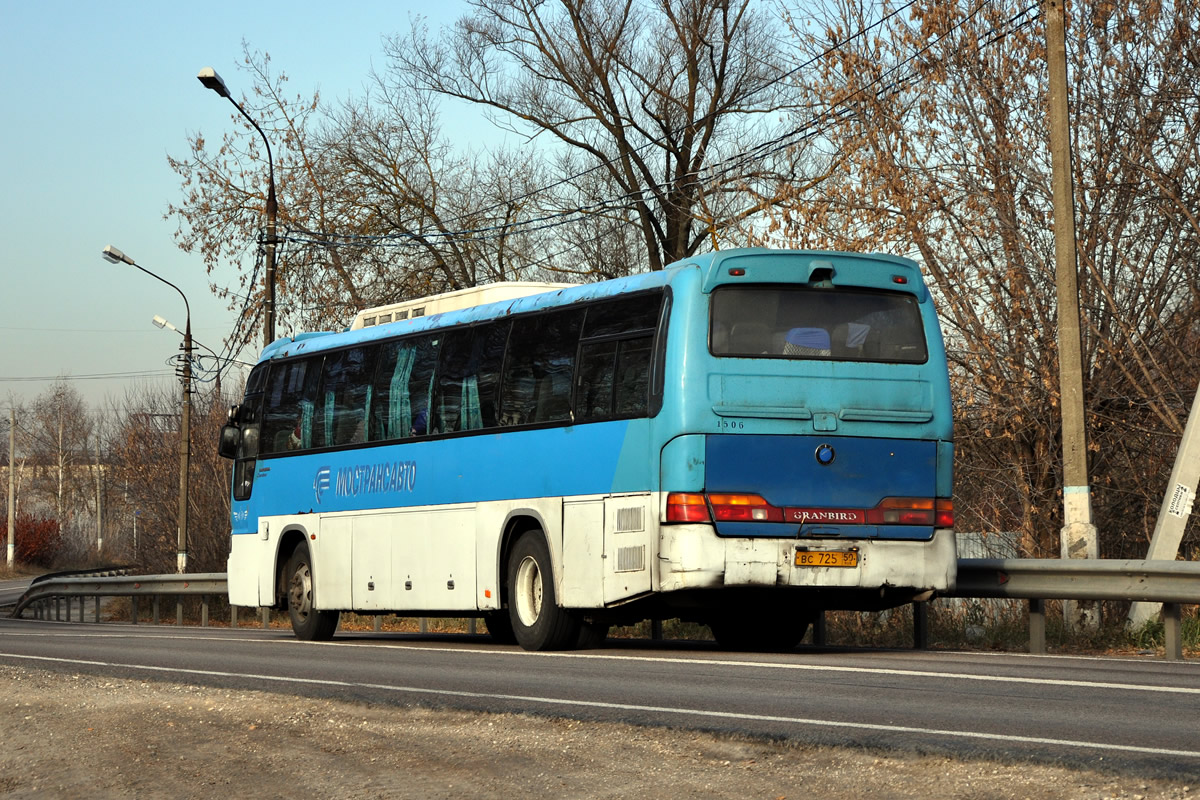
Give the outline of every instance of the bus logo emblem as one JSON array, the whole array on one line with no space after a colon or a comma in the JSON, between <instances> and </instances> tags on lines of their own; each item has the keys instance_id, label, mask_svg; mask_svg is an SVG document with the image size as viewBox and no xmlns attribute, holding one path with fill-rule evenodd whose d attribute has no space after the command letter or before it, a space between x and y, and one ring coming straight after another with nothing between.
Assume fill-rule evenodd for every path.
<instances>
[{"instance_id":1,"label":"bus logo emblem","mask_svg":"<svg viewBox=\"0 0 1200 800\"><path fill-rule=\"evenodd\" d=\"M314 481L314 490L316 502L319 506L321 502L323 493L331 487L331 468L327 466L320 468L317 472Z\"/></svg>"},{"instance_id":2,"label":"bus logo emblem","mask_svg":"<svg viewBox=\"0 0 1200 800\"><path fill-rule=\"evenodd\" d=\"M828 466L835 460L836 454L831 445L827 444L822 444L815 450L815 457L818 463L824 466Z\"/></svg>"}]
</instances>

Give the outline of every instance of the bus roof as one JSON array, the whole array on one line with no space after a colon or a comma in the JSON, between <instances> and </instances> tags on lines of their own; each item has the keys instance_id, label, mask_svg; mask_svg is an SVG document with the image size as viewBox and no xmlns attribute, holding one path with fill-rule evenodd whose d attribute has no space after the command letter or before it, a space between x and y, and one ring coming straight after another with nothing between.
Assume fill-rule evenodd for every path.
<instances>
[{"instance_id":1,"label":"bus roof","mask_svg":"<svg viewBox=\"0 0 1200 800\"><path fill-rule=\"evenodd\" d=\"M262 351L260 360L371 341L453 325L458 325L566 304L662 288L684 269L698 268L702 274L702 291L708 293L720 285L735 283L789 283L828 280L837 286L840 276L847 285L896 290L902 284L922 302L928 297L917 263L909 259L885 254L862 254L830 251L743 248L712 252L680 260L659 271L632 275L600 282L576 285L526 282L498 283L359 311L350 327L340 333L334 331L307 333L277 340ZM388 324L379 324L378 316L390 313L394 316ZM408 318L395 318L397 309L409 309ZM424 314L413 317L410 310L424 306ZM376 321L367 326L364 319L374 316Z\"/></svg>"},{"instance_id":2,"label":"bus roof","mask_svg":"<svg viewBox=\"0 0 1200 800\"><path fill-rule=\"evenodd\" d=\"M353 319L348 330L355 330L376 325L389 324L397 321L472 307L551 291L572 286L566 283L524 282L511 281L482 285L430 296L407 300L362 310Z\"/></svg>"}]
</instances>

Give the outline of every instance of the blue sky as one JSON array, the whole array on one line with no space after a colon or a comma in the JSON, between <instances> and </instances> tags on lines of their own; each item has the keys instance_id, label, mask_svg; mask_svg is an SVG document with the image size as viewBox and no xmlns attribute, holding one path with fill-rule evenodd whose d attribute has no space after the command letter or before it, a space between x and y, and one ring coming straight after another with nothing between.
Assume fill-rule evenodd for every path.
<instances>
[{"instance_id":1,"label":"blue sky","mask_svg":"<svg viewBox=\"0 0 1200 800\"><path fill-rule=\"evenodd\" d=\"M188 134L200 131L214 141L233 127L234 106L201 85L195 76L202 67L213 66L237 98L251 85L239 68L243 43L271 55L273 69L288 73L290 90L301 95L319 89L328 101L361 91L372 65L384 66L382 36L408 29L410 15L430 15L432 24L451 21L467 9L460 2L353 2L339 6L306 2L111 3L0 0L0 97L4 111L0 137L0 357L0 406L34 399L62 374L94 408L138 385L178 386L166 362L178 349L180 336L150 324L156 313L184 328L184 305L176 292L131 267L102 260L101 251L109 243L183 290L191 306L194 338L219 351L237 316L209 291L210 282L236 286L234 270L209 276L199 256L184 253L174 245L174 222L162 219L168 204L182 199L181 183L167 165L167 155L186 156ZM84 375L156 372L153 377L82 380ZM13 380L46 376L48 381Z\"/></svg>"}]
</instances>

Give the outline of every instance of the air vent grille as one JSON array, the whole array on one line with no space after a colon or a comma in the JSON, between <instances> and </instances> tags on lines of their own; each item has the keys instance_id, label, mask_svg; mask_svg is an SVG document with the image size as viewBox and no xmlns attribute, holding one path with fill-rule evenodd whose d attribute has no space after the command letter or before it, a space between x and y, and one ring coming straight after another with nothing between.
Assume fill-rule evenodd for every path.
<instances>
[{"instance_id":1,"label":"air vent grille","mask_svg":"<svg viewBox=\"0 0 1200 800\"><path fill-rule=\"evenodd\" d=\"M619 533L628 532L636 532L645 530L645 507L637 506L616 509L616 523L615 532Z\"/></svg>"},{"instance_id":2,"label":"air vent grille","mask_svg":"<svg viewBox=\"0 0 1200 800\"><path fill-rule=\"evenodd\" d=\"M641 571L645 569L645 545L637 545L639 546L622 547L617 549L617 572L630 572Z\"/></svg>"}]
</instances>

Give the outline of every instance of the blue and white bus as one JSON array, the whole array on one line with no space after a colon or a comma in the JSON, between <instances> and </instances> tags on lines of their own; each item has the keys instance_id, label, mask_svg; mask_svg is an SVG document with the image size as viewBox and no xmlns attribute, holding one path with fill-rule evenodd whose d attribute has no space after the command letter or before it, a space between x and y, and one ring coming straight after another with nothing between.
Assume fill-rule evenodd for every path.
<instances>
[{"instance_id":1,"label":"blue and white bus","mask_svg":"<svg viewBox=\"0 0 1200 800\"><path fill-rule=\"evenodd\" d=\"M534 650L571 648L597 642L613 624L676 617L708 624L719 644L735 648L787 648L799 643L815 614L824 609L879 609L922 600L954 586L957 560L953 533L951 403L944 346L931 298L914 261L885 255L741 249L688 258L661 271L587 285L518 287L498 302L425 302L362 313L349 330L281 339L265 349L222 436L221 453L234 461L229 597L233 605L286 607L300 639L328 639L336 629L341 611L483 618L493 636Z\"/></svg>"}]
</instances>

